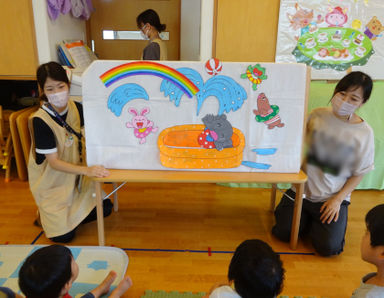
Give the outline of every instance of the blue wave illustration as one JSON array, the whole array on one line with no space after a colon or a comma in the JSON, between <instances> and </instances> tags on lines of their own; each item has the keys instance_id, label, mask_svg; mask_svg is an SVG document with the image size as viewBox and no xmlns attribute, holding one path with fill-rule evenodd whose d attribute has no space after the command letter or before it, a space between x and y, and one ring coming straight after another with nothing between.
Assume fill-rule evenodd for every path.
<instances>
[{"instance_id":1,"label":"blue wave illustration","mask_svg":"<svg viewBox=\"0 0 384 298\"><path fill-rule=\"evenodd\" d=\"M173 83L166 80L163 80L160 87L160 91L163 92L165 96L169 96L171 102L174 101L175 106L178 107L180 103L180 101L182 97L185 93ZM200 73L199 73L193 69L189 68L178 68L176 70L183 74L189 79L200 89L203 87L204 83Z\"/></svg>"},{"instance_id":2,"label":"blue wave illustration","mask_svg":"<svg viewBox=\"0 0 384 298\"><path fill-rule=\"evenodd\" d=\"M257 169L261 169L266 170L270 168L272 166L269 164L260 163L249 161L242 161L242 163L241 164L248 167Z\"/></svg>"},{"instance_id":3,"label":"blue wave illustration","mask_svg":"<svg viewBox=\"0 0 384 298\"><path fill-rule=\"evenodd\" d=\"M219 115L225 112L235 111L239 109L247 98L247 94L243 87L230 77L222 75L218 75L210 78L207 82L204 82L199 72L190 68L178 68L177 70L189 79L201 90L196 94L198 103L197 106L197 116L205 100L210 96L215 96L219 102L219 109L218 113ZM181 98L184 94L179 88L167 80L163 80L160 87L160 91L163 92L165 96L169 96L170 100L174 102L175 106L179 106Z\"/></svg>"},{"instance_id":4,"label":"blue wave illustration","mask_svg":"<svg viewBox=\"0 0 384 298\"><path fill-rule=\"evenodd\" d=\"M137 84L129 83L130 84L125 84L118 87L111 93L108 99L107 106L116 116L120 116L123 108L127 103L134 99L142 99L149 100L149 96L144 88Z\"/></svg>"},{"instance_id":5,"label":"blue wave illustration","mask_svg":"<svg viewBox=\"0 0 384 298\"><path fill-rule=\"evenodd\" d=\"M250 151L255 152L260 155L272 155L276 153L277 149L278 148L256 148L258 149L253 149Z\"/></svg>"},{"instance_id":6,"label":"blue wave illustration","mask_svg":"<svg viewBox=\"0 0 384 298\"><path fill-rule=\"evenodd\" d=\"M202 106L204 101L210 96L214 96L218 99L219 103L219 109L218 114L221 115L224 111L226 112L235 111L239 109L247 98L247 94L243 87L230 77L221 75L217 75L209 79L200 90L197 94L197 99L198 103L197 108L197 115L198 115Z\"/></svg>"}]
</instances>

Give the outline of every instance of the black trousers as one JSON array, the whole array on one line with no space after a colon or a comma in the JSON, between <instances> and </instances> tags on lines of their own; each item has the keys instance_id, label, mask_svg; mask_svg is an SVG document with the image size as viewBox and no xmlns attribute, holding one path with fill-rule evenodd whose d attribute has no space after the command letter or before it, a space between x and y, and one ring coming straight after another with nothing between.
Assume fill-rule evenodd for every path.
<instances>
[{"instance_id":1,"label":"black trousers","mask_svg":"<svg viewBox=\"0 0 384 298\"><path fill-rule=\"evenodd\" d=\"M325 223L323 224L320 220L320 209L324 202L314 203L308 200L304 199L303 204L300 223L299 236L308 233L314 248L318 254L325 256L338 255L343 251L345 240L346 227L347 227L348 209L349 201L343 201L340 207L338 222L333 221L329 224ZM292 190L287 190L276 209L275 214L276 223L272 230L272 234L274 235L282 241L289 242L290 238L294 206L294 202L285 195L295 198L295 192Z\"/></svg>"},{"instance_id":2,"label":"black trousers","mask_svg":"<svg viewBox=\"0 0 384 298\"><path fill-rule=\"evenodd\" d=\"M50 238L49 239L54 242L65 243L67 243L71 241L75 236L77 227L76 228L69 232L63 235L58 236ZM107 199L103 200L103 216L106 217L110 215L112 211L113 205L110 199ZM94 221L97 219L97 215L96 206L89 214L79 225L84 224L89 222Z\"/></svg>"}]
</instances>

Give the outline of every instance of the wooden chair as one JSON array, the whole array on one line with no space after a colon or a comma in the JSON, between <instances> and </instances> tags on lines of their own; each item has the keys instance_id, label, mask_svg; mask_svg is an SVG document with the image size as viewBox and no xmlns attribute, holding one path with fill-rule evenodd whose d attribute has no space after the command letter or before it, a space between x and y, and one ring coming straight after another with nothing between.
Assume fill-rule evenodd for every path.
<instances>
[{"instance_id":1,"label":"wooden chair","mask_svg":"<svg viewBox=\"0 0 384 298\"><path fill-rule=\"evenodd\" d=\"M24 181L28 179L27 166L23 151L19 133L16 121L19 116L28 111L33 111L37 108L34 106L32 106L12 113L9 118L10 128L11 133L13 150L16 163L17 171L19 179Z\"/></svg>"},{"instance_id":2,"label":"wooden chair","mask_svg":"<svg viewBox=\"0 0 384 298\"><path fill-rule=\"evenodd\" d=\"M8 182L10 180L11 164L11 159L13 155L12 148L12 141L11 134L9 126L9 120L11 111L2 109L2 106L0 106L0 165L5 171L5 182Z\"/></svg>"},{"instance_id":3,"label":"wooden chair","mask_svg":"<svg viewBox=\"0 0 384 298\"><path fill-rule=\"evenodd\" d=\"M25 109L23 113L20 114L16 119L16 123L19 136L24 158L27 166L28 164L29 156L31 144L31 138L28 125L28 120L31 114L35 112L39 107L40 106L36 105L28 109Z\"/></svg>"}]
</instances>

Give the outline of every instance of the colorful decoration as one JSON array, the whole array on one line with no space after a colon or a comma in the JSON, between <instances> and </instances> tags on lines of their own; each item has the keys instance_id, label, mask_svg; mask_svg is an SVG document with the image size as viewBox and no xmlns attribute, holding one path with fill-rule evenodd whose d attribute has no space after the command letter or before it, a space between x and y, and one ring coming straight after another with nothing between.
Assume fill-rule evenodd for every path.
<instances>
[{"instance_id":1,"label":"colorful decoration","mask_svg":"<svg viewBox=\"0 0 384 298\"><path fill-rule=\"evenodd\" d=\"M232 126L228 120L225 114L216 116L211 114L207 114L202 120L206 127L204 131L199 135L198 139L198 143L204 148L210 148L208 149L216 148L219 152L225 148L229 148L233 147L232 142L232 137L233 131Z\"/></svg>"},{"instance_id":2,"label":"colorful decoration","mask_svg":"<svg viewBox=\"0 0 384 298\"><path fill-rule=\"evenodd\" d=\"M148 114L150 111L149 107L147 107L143 108L139 115L137 110L135 108L131 107L128 109L129 113L130 113L134 115L132 122L127 122L126 125L127 128L134 128L134 134L136 138L140 139L139 144L144 144L146 141L146 137L152 132L156 132L158 129L158 127L154 127L154 123L146 118L144 115Z\"/></svg>"},{"instance_id":3,"label":"colorful decoration","mask_svg":"<svg viewBox=\"0 0 384 298\"><path fill-rule=\"evenodd\" d=\"M210 96L215 96L219 102L219 109L218 113L219 115L225 112L235 111L239 109L247 98L247 94L243 87L230 77L221 75L212 76L205 84L200 74L195 70L188 68L180 68L176 70L181 73L194 83L201 90L196 94L198 103L197 108L197 116L205 100ZM171 101L174 101L176 106L179 106L180 101L183 94L172 84L164 80L161 85L160 89L164 94L165 96L169 96Z\"/></svg>"},{"instance_id":4,"label":"colorful decoration","mask_svg":"<svg viewBox=\"0 0 384 298\"><path fill-rule=\"evenodd\" d=\"M330 6L330 11L325 17L325 21L329 26L330 27L343 27L343 25L347 22L348 18L347 13L346 15L347 10L345 7L344 9L339 6L333 8L331 7Z\"/></svg>"},{"instance_id":5,"label":"colorful decoration","mask_svg":"<svg viewBox=\"0 0 384 298\"><path fill-rule=\"evenodd\" d=\"M232 144L232 148L225 148L221 151L201 148L198 142L198 137L205 128L205 125L180 125L167 128L160 132L158 139L158 145L160 153L160 160L162 165L167 168L188 169L216 169L235 168L240 166L242 161L245 144L245 138L242 132L238 129L233 127L233 133L231 138Z\"/></svg>"},{"instance_id":6,"label":"colorful decoration","mask_svg":"<svg viewBox=\"0 0 384 298\"><path fill-rule=\"evenodd\" d=\"M198 142L202 148L208 149L212 149L215 148L214 140L217 139L217 135L213 130L212 134L211 131L209 129L205 129L202 133L199 134L198 138Z\"/></svg>"},{"instance_id":7,"label":"colorful decoration","mask_svg":"<svg viewBox=\"0 0 384 298\"><path fill-rule=\"evenodd\" d=\"M301 29L300 30L300 36L307 33L308 32L315 32L317 29L317 24L323 23L323 19L321 15L318 15L316 21L312 20L314 19L314 15L313 10L308 10L301 7L296 2L295 7L296 11L295 14L291 14L287 13L287 17L288 17L291 27L295 30ZM296 35L296 39L300 38Z\"/></svg>"},{"instance_id":8,"label":"colorful decoration","mask_svg":"<svg viewBox=\"0 0 384 298\"><path fill-rule=\"evenodd\" d=\"M203 104L206 99L210 96L214 96L218 99L219 103L219 109L218 114L220 115L224 112L236 111L242 106L244 102L247 98L247 94L243 87L230 77L221 75L216 76L212 77L208 80L197 94L197 99L198 103L197 108L197 115L198 115Z\"/></svg>"},{"instance_id":9,"label":"colorful decoration","mask_svg":"<svg viewBox=\"0 0 384 298\"><path fill-rule=\"evenodd\" d=\"M252 83L252 88L255 92L257 90L257 86L262 83L262 81L267 79L266 70L266 68L261 67L259 63L254 66L249 65L246 72L247 73L241 74L241 78L245 79L249 79Z\"/></svg>"},{"instance_id":10,"label":"colorful decoration","mask_svg":"<svg viewBox=\"0 0 384 298\"><path fill-rule=\"evenodd\" d=\"M378 20L376 16L375 16L369 21L370 22L366 25L364 34L369 38L372 40L376 40L377 38L383 36L380 33L384 31L384 27L380 21Z\"/></svg>"},{"instance_id":11,"label":"colorful decoration","mask_svg":"<svg viewBox=\"0 0 384 298\"><path fill-rule=\"evenodd\" d=\"M351 27L352 25L352 28L356 30L360 30L362 25L362 23L360 19L354 19L352 22Z\"/></svg>"},{"instance_id":12,"label":"colorful decoration","mask_svg":"<svg viewBox=\"0 0 384 298\"><path fill-rule=\"evenodd\" d=\"M255 118L257 122L263 122L267 125L268 129L272 129L275 127L284 127L284 123L281 122L281 119L279 115L278 116L279 111L279 107L275 105L270 106L268 98L266 97L264 93L260 93L257 99L257 107L258 109L253 110L253 112L256 116Z\"/></svg>"},{"instance_id":13,"label":"colorful decoration","mask_svg":"<svg viewBox=\"0 0 384 298\"><path fill-rule=\"evenodd\" d=\"M210 75L215 75L219 74L222 70L222 65L221 61L220 61L216 58L211 58L206 62L205 67L206 72Z\"/></svg>"},{"instance_id":14,"label":"colorful decoration","mask_svg":"<svg viewBox=\"0 0 384 298\"><path fill-rule=\"evenodd\" d=\"M120 80L131 76L142 75L151 75L156 76L171 82L180 89L184 93L191 98L199 91L199 88L194 84L185 76L181 73L174 69L168 66L156 62L146 61L137 61L120 65L109 70L101 75L100 78L106 87L108 87L112 84Z\"/></svg>"},{"instance_id":15,"label":"colorful decoration","mask_svg":"<svg viewBox=\"0 0 384 298\"><path fill-rule=\"evenodd\" d=\"M347 69L353 65L365 65L374 52L371 40L359 31L351 28L331 27L328 28L319 28L317 32L304 34L298 41L298 44L292 53L298 62L303 62L317 69L331 68L342 71Z\"/></svg>"},{"instance_id":16,"label":"colorful decoration","mask_svg":"<svg viewBox=\"0 0 384 298\"><path fill-rule=\"evenodd\" d=\"M118 117L120 116L123 108L127 103L134 99L138 99L140 98L145 100L149 100L148 95L144 88L137 84L129 83L130 84L125 84L118 87L111 93L108 99L107 105L110 110Z\"/></svg>"}]
</instances>

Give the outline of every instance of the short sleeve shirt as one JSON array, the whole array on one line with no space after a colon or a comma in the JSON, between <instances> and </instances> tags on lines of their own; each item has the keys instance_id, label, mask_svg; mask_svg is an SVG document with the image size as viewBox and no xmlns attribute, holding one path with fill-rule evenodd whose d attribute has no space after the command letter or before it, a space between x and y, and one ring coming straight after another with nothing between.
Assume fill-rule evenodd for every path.
<instances>
[{"instance_id":1,"label":"short sleeve shirt","mask_svg":"<svg viewBox=\"0 0 384 298\"><path fill-rule=\"evenodd\" d=\"M150 42L144 49L143 54L143 60L160 60L160 47L158 43L154 42Z\"/></svg>"},{"instance_id":2,"label":"short sleeve shirt","mask_svg":"<svg viewBox=\"0 0 384 298\"><path fill-rule=\"evenodd\" d=\"M362 280L360 287L353 292L351 298L373 298L384 297L384 287L378 286L372 284L368 284L366 283L368 280L376 275L376 273L370 273L363 277Z\"/></svg>"},{"instance_id":3,"label":"short sleeve shirt","mask_svg":"<svg viewBox=\"0 0 384 298\"><path fill-rule=\"evenodd\" d=\"M305 192L306 198L314 202L318 202L325 201L337 193L351 176L359 176L365 174L373 169L374 165L374 136L372 128L364 121L354 124L346 123L335 116L330 108L319 108L312 111L309 117L307 125L307 143L308 147L307 162L307 173L308 179L305 188ZM349 200L350 196L345 199Z\"/></svg>"}]
</instances>

